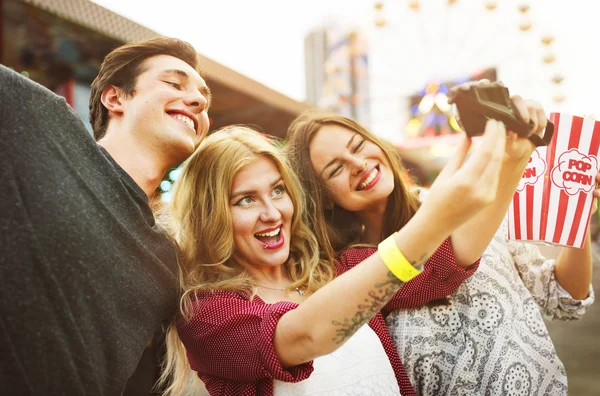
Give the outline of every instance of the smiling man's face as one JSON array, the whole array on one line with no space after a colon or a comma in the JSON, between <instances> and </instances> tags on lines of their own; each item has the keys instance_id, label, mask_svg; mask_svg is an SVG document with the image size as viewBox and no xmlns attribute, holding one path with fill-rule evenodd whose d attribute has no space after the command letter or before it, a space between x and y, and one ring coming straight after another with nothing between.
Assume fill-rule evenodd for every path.
<instances>
[{"instance_id":1,"label":"smiling man's face","mask_svg":"<svg viewBox=\"0 0 600 396\"><path fill-rule=\"evenodd\" d=\"M204 80L195 69L180 59L166 55L159 55L147 59L142 66L144 70L138 77L133 95L125 98L121 117L123 117L123 127L134 135L136 139L144 144L154 148L173 159L173 164L178 164L188 158L206 135L209 128L207 110L210 103L210 92Z\"/></svg>"}]
</instances>

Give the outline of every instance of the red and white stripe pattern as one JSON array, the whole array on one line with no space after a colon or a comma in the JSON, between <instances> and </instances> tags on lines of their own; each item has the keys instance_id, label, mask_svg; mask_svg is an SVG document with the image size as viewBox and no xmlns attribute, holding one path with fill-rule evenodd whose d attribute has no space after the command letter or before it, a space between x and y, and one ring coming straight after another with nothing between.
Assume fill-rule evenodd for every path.
<instances>
[{"instance_id":1,"label":"red and white stripe pattern","mask_svg":"<svg viewBox=\"0 0 600 396\"><path fill-rule=\"evenodd\" d=\"M555 125L555 134L548 148L539 147L532 157L538 156L544 159L546 164L543 176L534 180L530 177L532 170L526 170L523 178L528 181L521 184L515 194L508 213L509 231L509 239L516 240L541 241L557 245L581 248L584 243L591 213L595 177L598 172L598 154L600 146L600 122L593 119L551 112L550 119ZM580 164L587 164L577 169L574 162L565 160L573 156L581 158ZM556 178L566 174L568 182L557 184ZM569 169L568 165L573 165L573 169Z\"/></svg>"}]
</instances>

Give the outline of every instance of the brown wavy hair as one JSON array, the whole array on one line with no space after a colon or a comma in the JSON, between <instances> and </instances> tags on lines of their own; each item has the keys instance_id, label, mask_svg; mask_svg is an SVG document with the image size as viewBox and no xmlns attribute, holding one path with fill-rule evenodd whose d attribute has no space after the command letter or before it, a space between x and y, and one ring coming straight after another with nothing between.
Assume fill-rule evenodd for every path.
<instances>
[{"instance_id":1,"label":"brown wavy hair","mask_svg":"<svg viewBox=\"0 0 600 396\"><path fill-rule=\"evenodd\" d=\"M379 139L354 120L338 115L315 110L309 110L294 120L287 132L287 155L302 184L306 194L310 198L307 203L311 225L321 245L322 254L331 261L343 250L359 242L362 225L356 213L348 211L336 205L330 200L327 188L322 180L312 166L309 149L312 141L319 130L326 125L338 125L360 135L380 148L389 162L393 173L395 187L387 203L384 216L383 231L381 237L383 239L403 227L414 215L419 205L416 194L409 192L403 178L405 171L397 151L392 145Z\"/></svg>"}]
</instances>

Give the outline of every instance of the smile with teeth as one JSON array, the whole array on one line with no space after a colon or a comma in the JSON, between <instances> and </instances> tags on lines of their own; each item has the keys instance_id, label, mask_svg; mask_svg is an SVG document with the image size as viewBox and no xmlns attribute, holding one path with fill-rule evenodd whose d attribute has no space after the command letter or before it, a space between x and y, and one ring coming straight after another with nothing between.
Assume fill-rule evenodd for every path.
<instances>
[{"instance_id":1,"label":"smile with teeth","mask_svg":"<svg viewBox=\"0 0 600 396\"><path fill-rule=\"evenodd\" d=\"M253 234L263 246L263 248L268 249L276 249L282 246L284 241L283 234L282 236L281 230L282 226L280 226L275 229L267 232Z\"/></svg>"},{"instance_id":2,"label":"smile with teeth","mask_svg":"<svg viewBox=\"0 0 600 396\"><path fill-rule=\"evenodd\" d=\"M363 190L368 187L369 187L371 183L372 183L379 173L379 171L378 167L374 167L371 173L357 188L358 191Z\"/></svg>"},{"instance_id":3,"label":"smile with teeth","mask_svg":"<svg viewBox=\"0 0 600 396\"><path fill-rule=\"evenodd\" d=\"M177 113L178 114L171 114L171 118L172 117L183 122L189 127L193 130L195 131L194 121L189 117L185 115Z\"/></svg>"}]
</instances>

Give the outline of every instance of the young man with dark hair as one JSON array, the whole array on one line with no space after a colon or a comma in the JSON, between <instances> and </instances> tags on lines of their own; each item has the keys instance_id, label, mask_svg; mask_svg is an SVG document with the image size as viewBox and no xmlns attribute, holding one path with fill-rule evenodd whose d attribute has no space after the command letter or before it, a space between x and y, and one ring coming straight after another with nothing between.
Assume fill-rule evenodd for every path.
<instances>
[{"instance_id":1,"label":"young man with dark hair","mask_svg":"<svg viewBox=\"0 0 600 396\"><path fill-rule=\"evenodd\" d=\"M81 121L63 99L37 84L0 65L0 165L2 169L0 199L0 395L120 395L134 370L147 342L161 323L171 318L178 305L177 256L175 244L155 222L149 200L167 171L189 157L207 133L210 92L198 69L198 56L191 45L177 39L157 38L148 41L122 46L107 56L92 87L90 117L97 143L89 134Z\"/></svg>"}]
</instances>

